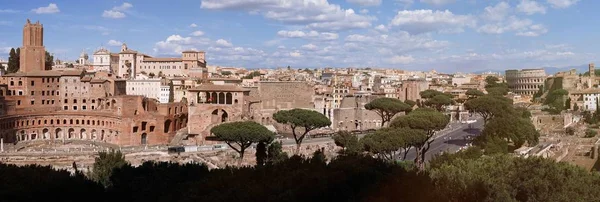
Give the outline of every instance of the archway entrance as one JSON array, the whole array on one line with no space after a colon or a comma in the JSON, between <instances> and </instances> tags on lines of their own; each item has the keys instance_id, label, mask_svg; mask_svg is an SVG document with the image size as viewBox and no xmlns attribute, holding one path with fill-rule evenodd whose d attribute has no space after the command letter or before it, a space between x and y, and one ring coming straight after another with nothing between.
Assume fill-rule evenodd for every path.
<instances>
[{"instance_id":1,"label":"archway entrance","mask_svg":"<svg viewBox=\"0 0 600 202\"><path fill-rule=\"evenodd\" d=\"M147 143L147 135L148 134L144 133L141 135L141 143L142 145L146 145Z\"/></svg>"},{"instance_id":2,"label":"archway entrance","mask_svg":"<svg viewBox=\"0 0 600 202\"><path fill-rule=\"evenodd\" d=\"M224 110L222 110L221 121L222 122L227 122L228 118L228 115L226 111Z\"/></svg>"},{"instance_id":3,"label":"archway entrance","mask_svg":"<svg viewBox=\"0 0 600 202\"><path fill-rule=\"evenodd\" d=\"M62 129L58 128L55 130L55 139L63 139L63 133Z\"/></svg>"}]
</instances>

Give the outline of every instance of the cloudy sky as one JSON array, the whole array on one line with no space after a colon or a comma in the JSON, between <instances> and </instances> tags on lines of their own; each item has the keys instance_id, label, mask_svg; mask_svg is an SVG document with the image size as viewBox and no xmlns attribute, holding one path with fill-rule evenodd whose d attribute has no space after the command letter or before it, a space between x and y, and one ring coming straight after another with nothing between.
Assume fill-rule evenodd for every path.
<instances>
[{"instance_id":1,"label":"cloudy sky","mask_svg":"<svg viewBox=\"0 0 600 202\"><path fill-rule=\"evenodd\" d=\"M330 67L385 67L416 70L436 70L448 72L482 70L503 70L509 68L530 68L534 67L580 65L595 61L598 51L600 27L596 9L600 7L600 1L592 0L357 0L192 0L158 1L135 0L127 1L53 1L31 0L25 5L22 0L2 0L0 7L0 58L6 59L9 48L21 46L21 29L26 19L40 20L45 29L45 47L59 58L73 60L85 49L89 54L102 45L116 52L123 41L131 48L153 56L179 56L181 51L191 49L206 51L209 65L240 66L251 68L263 67L291 66L297 68Z\"/></svg>"}]
</instances>

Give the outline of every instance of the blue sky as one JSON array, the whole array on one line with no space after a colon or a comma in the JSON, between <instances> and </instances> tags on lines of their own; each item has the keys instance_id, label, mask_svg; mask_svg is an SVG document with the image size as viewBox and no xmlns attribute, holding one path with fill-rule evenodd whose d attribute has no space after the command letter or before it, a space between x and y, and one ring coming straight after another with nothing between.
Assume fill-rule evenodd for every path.
<instances>
[{"instance_id":1,"label":"blue sky","mask_svg":"<svg viewBox=\"0 0 600 202\"><path fill-rule=\"evenodd\" d=\"M120 43L125 42L132 49L154 56L179 56L181 51L191 49L207 51L208 65L237 66L252 68L267 68L290 65L295 68L336 67L380 67L416 70L436 70L448 72L556 66L580 65L595 61L600 40L596 39L600 24L596 17L595 9L600 7L600 1L584 0L341 0L193 0L159 1L134 0L126 1L53 1L31 0L25 5L22 0L2 0L0 7L0 58L6 59L9 48L21 46L21 29L27 18L45 25L45 48L63 60L75 60L84 49L90 54L102 45L113 51L118 51Z\"/></svg>"}]
</instances>

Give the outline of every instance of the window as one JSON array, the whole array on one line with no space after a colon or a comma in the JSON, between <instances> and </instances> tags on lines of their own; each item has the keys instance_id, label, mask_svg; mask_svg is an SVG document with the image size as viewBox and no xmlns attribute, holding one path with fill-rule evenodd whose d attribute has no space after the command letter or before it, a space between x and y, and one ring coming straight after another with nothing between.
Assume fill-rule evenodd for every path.
<instances>
[{"instance_id":1,"label":"window","mask_svg":"<svg viewBox=\"0 0 600 202\"><path fill-rule=\"evenodd\" d=\"M82 110L86 110L87 107L84 105L83 107L82 105Z\"/></svg>"},{"instance_id":2,"label":"window","mask_svg":"<svg viewBox=\"0 0 600 202\"><path fill-rule=\"evenodd\" d=\"M31 81L31 86L34 86L35 84L35 82L33 81Z\"/></svg>"},{"instance_id":3,"label":"window","mask_svg":"<svg viewBox=\"0 0 600 202\"><path fill-rule=\"evenodd\" d=\"M64 106L63 108L64 110L68 110L68 106Z\"/></svg>"},{"instance_id":4,"label":"window","mask_svg":"<svg viewBox=\"0 0 600 202\"><path fill-rule=\"evenodd\" d=\"M45 100L42 100L42 105L46 104L45 103Z\"/></svg>"},{"instance_id":5,"label":"window","mask_svg":"<svg viewBox=\"0 0 600 202\"><path fill-rule=\"evenodd\" d=\"M77 110L77 106L73 106L73 110Z\"/></svg>"},{"instance_id":6,"label":"window","mask_svg":"<svg viewBox=\"0 0 600 202\"><path fill-rule=\"evenodd\" d=\"M34 102L36 101L32 100L30 101L31 105L34 105L36 103Z\"/></svg>"},{"instance_id":7,"label":"window","mask_svg":"<svg viewBox=\"0 0 600 202\"><path fill-rule=\"evenodd\" d=\"M35 95L35 91L31 91L31 95L34 96ZM45 94L43 92L45 91L42 91L42 96Z\"/></svg>"},{"instance_id":8,"label":"window","mask_svg":"<svg viewBox=\"0 0 600 202\"><path fill-rule=\"evenodd\" d=\"M18 92L19 95L23 95L23 92L21 91Z\"/></svg>"},{"instance_id":9,"label":"window","mask_svg":"<svg viewBox=\"0 0 600 202\"><path fill-rule=\"evenodd\" d=\"M64 99L64 103L67 104L68 103L68 99Z\"/></svg>"},{"instance_id":10,"label":"window","mask_svg":"<svg viewBox=\"0 0 600 202\"><path fill-rule=\"evenodd\" d=\"M18 86L22 86L22 81L18 81Z\"/></svg>"},{"instance_id":11,"label":"window","mask_svg":"<svg viewBox=\"0 0 600 202\"><path fill-rule=\"evenodd\" d=\"M21 105L21 100L18 100L17 103L17 105Z\"/></svg>"},{"instance_id":12,"label":"window","mask_svg":"<svg viewBox=\"0 0 600 202\"><path fill-rule=\"evenodd\" d=\"M73 103L76 104L77 104L77 99L73 99Z\"/></svg>"},{"instance_id":13,"label":"window","mask_svg":"<svg viewBox=\"0 0 600 202\"><path fill-rule=\"evenodd\" d=\"M14 81L11 81L10 84L12 86L14 86Z\"/></svg>"}]
</instances>

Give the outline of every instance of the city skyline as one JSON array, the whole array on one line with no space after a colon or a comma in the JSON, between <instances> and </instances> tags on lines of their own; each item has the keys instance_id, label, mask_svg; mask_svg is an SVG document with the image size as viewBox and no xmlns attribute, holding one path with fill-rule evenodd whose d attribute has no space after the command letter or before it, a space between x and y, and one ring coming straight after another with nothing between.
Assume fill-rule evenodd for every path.
<instances>
[{"instance_id":1,"label":"city skyline","mask_svg":"<svg viewBox=\"0 0 600 202\"><path fill-rule=\"evenodd\" d=\"M184 50L193 49L206 51L208 64L212 65L273 68L277 66L308 67L385 67L427 71L433 69L446 72L453 71L493 70L500 71L505 69L579 65L595 61L594 41L589 33L594 33L599 29L593 26L592 18L586 19L599 2L578 0L516 1L435 0L403 0L393 1L371 0L349 0L343 1L309 0L289 2L275 0L237 1L214 0L186 1L177 5L160 2L150 4L134 1L97 2L92 6L82 2L48 1L37 1L26 6L16 1L7 1L0 9L0 57L7 60L9 48L20 46L21 25L27 17L34 21L41 20L45 28L45 47L60 59L75 60L83 48L89 54L102 45L116 53L123 42L133 49L155 56L177 56ZM577 38L569 37L577 33Z\"/></svg>"}]
</instances>

